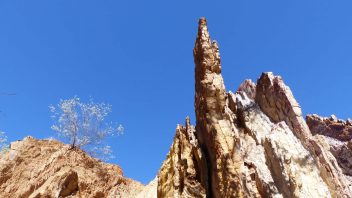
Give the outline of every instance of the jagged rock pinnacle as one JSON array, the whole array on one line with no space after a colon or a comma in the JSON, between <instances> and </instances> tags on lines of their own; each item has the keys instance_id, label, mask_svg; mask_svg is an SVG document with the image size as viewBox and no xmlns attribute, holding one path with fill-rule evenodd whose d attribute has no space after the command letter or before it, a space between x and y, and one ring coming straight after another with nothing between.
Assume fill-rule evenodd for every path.
<instances>
[{"instance_id":1,"label":"jagged rock pinnacle","mask_svg":"<svg viewBox=\"0 0 352 198\"><path fill-rule=\"evenodd\" d=\"M236 152L234 148L236 143L231 130L231 122L226 117L226 92L223 79L221 75L221 63L219 49L217 43L211 40L207 26L206 18L201 18L199 21L198 32L193 52L195 64L195 93L196 132L199 143L204 152L203 159L210 168L210 178L202 185L206 187L208 197L224 197L227 192L235 197L242 197L242 187L239 181L238 174L239 165L233 161L239 155L233 156ZM219 150L216 152L212 151L215 147ZM228 135L232 137L231 139L226 138ZM199 169L205 171L205 167ZM225 167L219 168L225 164ZM206 171L202 173L207 175Z\"/></svg>"},{"instance_id":2,"label":"jagged rock pinnacle","mask_svg":"<svg viewBox=\"0 0 352 198\"><path fill-rule=\"evenodd\" d=\"M188 115L186 118L185 125L187 129L191 126L190 122L190 118Z\"/></svg>"},{"instance_id":3,"label":"jagged rock pinnacle","mask_svg":"<svg viewBox=\"0 0 352 198\"><path fill-rule=\"evenodd\" d=\"M158 176L158 197L207 197L220 198L255 197L342 197L351 197L352 175L352 163L347 160L352 157L351 121L346 122L340 121L335 118L325 119L314 117L310 118L310 129L317 135L313 136L302 116L302 112L290 89L284 83L281 77L275 76L271 73L264 73L256 84L248 80L243 83L236 93L226 92L221 72L221 64L219 50L217 43L212 41L209 35L206 18L200 18L198 26L198 32L193 52L195 65L195 102L196 124L195 129L186 117L186 126L179 126L176 131L174 142ZM346 141L340 143L337 139Z\"/></svg>"},{"instance_id":4,"label":"jagged rock pinnacle","mask_svg":"<svg viewBox=\"0 0 352 198\"><path fill-rule=\"evenodd\" d=\"M221 75L221 66L220 55L218 46L216 42L212 42L208 31L206 19L202 17L199 21L198 32L193 52L194 56L195 66L195 88L196 92L195 99L195 109L206 109L210 111L209 113L213 115L222 115L218 113L224 110L225 103L225 98L226 92L222 76ZM214 100L215 98L216 102L212 102L209 100ZM198 113L205 113L203 112L195 112Z\"/></svg>"},{"instance_id":5,"label":"jagged rock pinnacle","mask_svg":"<svg viewBox=\"0 0 352 198\"><path fill-rule=\"evenodd\" d=\"M211 39L208 31L207 22L205 18L200 18L199 20L198 33L194 49L194 55L196 66L202 66L199 68L199 72L205 72L205 70L209 70L218 74L221 73L221 67L220 56L218 46L216 41L211 41ZM198 65L197 64L198 61Z\"/></svg>"}]
</instances>

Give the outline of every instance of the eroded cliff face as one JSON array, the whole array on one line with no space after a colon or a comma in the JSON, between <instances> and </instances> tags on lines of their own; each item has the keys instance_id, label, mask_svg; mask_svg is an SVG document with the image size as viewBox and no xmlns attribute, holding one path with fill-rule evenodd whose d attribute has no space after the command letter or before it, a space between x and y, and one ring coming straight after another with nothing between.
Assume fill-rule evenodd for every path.
<instances>
[{"instance_id":1,"label":"eroded cliff face","mask_svg":"<svg viewBox=\"0 0 352 198\"><path fill-rule=\"evenodd\" d=\"M315 137L321 141L322 146L327 150L333 155L346 178L351 182L352 180L352 128L352 124L351 120L343 121L345 120L338 119L333 115L328 118L324 117L320 117L317 115L308 115L306 118L307 123L312 133Z\"/></svg>"},{"instance_id":2,"label":"eroded cliff face","mask_svg":"<svg viewBox=\"0 0 352 198\"><path fill-rule=\"evenodd\" d=\"M92 197L96 198L113 197L124 197L128 198L137 196L143 192L145 188L142 184L133 180L124 177L122 171L117 165L107 164L91 157L81 150L77 149L70 149L70 145L65 145L57 141L39 140L28 137L23 140L11 143L10 149L4 154L0 156L0 197L21 197L25 198L58 197ZM149 196L139 196L143 198ZM153 197L155 197L156 190Z\"/></svg>"},{"instance_id":3,"label":"eroded cliff face","mask_svg":"<svg viewBox=\"0 0 352 198\"><path fill-rule=\"evenodd\" d=\"M185 126L179 125L176 130L176 135L167 158L163 164L158 175L158 197L213 197L217 198L238 197L352 197L350 180L352 163L350 150L352 146L351 139L352 126L350 121L345 122L340 120L323 118L316 116L307 116L307 123L302 116L301 109L289 88L284 83L281 77L275 76L271 73L263 73L256 83L246 79L240 86L238 90L234 93L226 91L221 73L221 61L217 43L210 39L206 21L203 17L199 22L198 33L194 49L195 71L195 101L196 125L192 126L187 117Z\"/></svg>"},{"instance_id":4,"label":"eroded cliff face","mask_svg":"<svg viewBox=\"0 0 352 198\"><path fill-rule=\"evenodd\" d=\"M328 118L310 115L303 119L301 108L280 76L274 76L271 72L263 73L257 81L245 80L235 92L226 91L221 72L221 60L217 43L210 38L206 21L203 17L199 22L198 32L193 53L195 65L195 101L196 125L192 126L188 116L184 125L177 125L176 134L168 155L161 167L157 177L146 186L124 177L121 169L116 165L107 164L90 157L82 151L56 141L38 140L29 137L11 144L9 151L0 156L0 197L93 197L97 198L108 197L139 198L220 198L243 197L307 197L321 198L326 197L352 197L352 120L338 120L335 115Z\"/></svg>"}]
</instances>

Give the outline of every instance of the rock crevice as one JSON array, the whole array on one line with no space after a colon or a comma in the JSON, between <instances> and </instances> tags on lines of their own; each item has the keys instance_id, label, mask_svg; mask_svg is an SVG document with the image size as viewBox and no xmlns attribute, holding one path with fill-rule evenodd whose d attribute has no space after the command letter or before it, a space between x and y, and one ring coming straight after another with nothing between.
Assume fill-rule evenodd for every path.
<instances>
[{"instance_id":1,"label":"rock crevice","mask_svg":"<svg viewBox=\"0 0 352 198\"><path fill-rule=\"evenodd\" d=\"M175 139L167 158L158 175L158 197L212 197L216 198L239 197L351 197L351 182L349 178L351 170L351 164L349 160L351 144L350 137L351 121L343 122L338 120L322 119L317 116L307 118L308 126L302 115L301 107L295 99L289 87L285 85L280 76L274 76L271 72L263 73L256 83L246 79L235 93L226 91L221 72L221 63L219 49L217 43L211 40L205 18L199 20L198 32L193 52L195 65L195 104L196 124L189 133L190 124L188 119L185 127L181 126L177 127ZM190 188L197 189L195 194L191 193ZM330 139L339 142L333 144Z\"/></svg>"}]
</instances>

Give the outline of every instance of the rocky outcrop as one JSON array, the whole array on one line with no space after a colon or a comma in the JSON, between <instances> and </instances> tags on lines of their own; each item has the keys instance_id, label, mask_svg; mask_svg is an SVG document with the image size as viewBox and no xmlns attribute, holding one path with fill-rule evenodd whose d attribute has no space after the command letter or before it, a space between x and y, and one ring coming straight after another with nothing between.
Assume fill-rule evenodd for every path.
<instances>
[{"instance_id":1,"label":"rocky outcrop","mask_svg":"<svg viewBox=\"0 0 352 198\"><path fill-rule=\"evenodd\" d=\"M343 173L349 181L352 181L352 135L351 137L352 131L352 124L350 120L345 121L337 118L333 114L330 118L322 117L314 114L312 115L307 115L306 120L309 127L312 133L321 141L325 148L325 149L329 150L336 160Z\"/></svg>"},{"instance_id":2,"label":"rocky outcrop","mask_svg":"<svg viewBox=\"0 0 352 198\"><path fill-rule=\"evenodd\" d=\"M223 197L227 195L237 196L242 196L243 190L240 180L240 164L236 160L240 161L236 144L239 145L238 136L233 125L230 111L227 106L226 101L227 96L221 72L221 64L218 46L215 41L211 41L206 24L206 19L200 19L199 24L198 33L194 49L195 71L195 90L196 128L196 135L208 166L205 172L201 173L203 175L208 174L208 181L202 184L206 186L208 196Z\"/></svg>"},{"instance_id":3,"label":"rocky outcrop","mask_svg":"<svg viewBox=\"0 0 352 198\"><path fill-rule=\"evenodd\" d=\"M352 120L338 120L335 115L328 118L310 115L303 119L301 108L280 76L276 76L270 72L263 73L256 83L251 80L246 80L241 84L236 92L226 91L221 72L222 68L218 44L210 39L206 21L203 17L199 22L198 32L193 53L195 65L195 126L191 125L191 120L187 117L184 125L178 125L171 148L156 178L146 186L124 177L122 171L118 166L104 163L87 155L82 151L56 141L38 140L29 137L11 144L10 148L5 154L0 156L0 197L76 197L171 198L212 198L257 197L289 198L294 197L332 197L343 198L352 197Z\"/></svg>"},{"instance_id":4,"label":"rocky outcrop","mask_svg":"<svg viewBox=\"0 0 352 198\"><path fill-rule=\"evenodd\" d=\"M206 198L206 187L204 184L207 180L207 174L199 174L202 172L207 170L206 162L203 158L197 139L195 137L195 128L189 124L189 118L187 118L185 127L179 125L176 130L176 135L166 160L160 170L158 176L158 197L193 197ZM201 167L205 170L200 170Z\"/></svg>"},{"instance_id":5,"label":"rocky outcrop","mask_svg":"<svg viewBox=\"0 0 352 198\"><path fill-rule=\"evenodd\" d=\"M27 137L22 141L13 142L7 152L0 156L0 197L21 197L25 198L54 197L92 197L96 198L111 197L134 197L145 188L139 182L123 177L122 171L117 165L107 164L91 157L81 150L77 149L70 149L70 145L65 145L57 141L41 140L37 140L31 137Z\"/></svg>"},{"instance_id":6,"label":"rocky outcrop","mask_svg":"<svg viewBox=\"0 0 352 198\"><path fill-rule=\"evenodd\" d=\"M349 161L351 143L349 137L351 126L350 122L343 122L336 120L313 117L307 117L308 126L302 115L301 108L295 99L289 87L285 85L281 77L275 76L271 73L263 73L256 83L246 79L240 86L238 90L234 93L226 91L221 73L221 63L218 44L210 39L205 18L201 18L199 22L198 33L194 49L195 71L195 101L196 123L195 127L191 126L188 117L185 126L178 125L174 141L166 160L163 164L158 175L158 197L213 197L217 198L238 197L352 197L350 177L351 165ZM340 143L332 145L332 141Z\"/></svg>"},{"instance_id":7,"label":"rocky outcrop","mask_svg":"<svg viewBox=\"0 0 352 198\"><path fill-rule=\"evenodd\" d=\"M319 117L318 115L314 114L312 115L307 115L306 120L307 123L313 135L319 134L322 135L335 139L342 142L347 142L351 140L352 138L352 121L350 120L345 121L340 119L339 119L334 115L328 118L324 117Z\"/></svg>"},{"instance_id":8,"label":"rocky outcrop","mask_svg":"<svg viewBox=\"0 0 352 198\"><path fill-rule=\"evenodd\" d=\"M158 182L157 178L156 178L152 180L149 184L144 187L142 191L141 191L135 196L132 197L139 198L156 198L157 196L157 186Z\"/></svg>"}]
</instances>

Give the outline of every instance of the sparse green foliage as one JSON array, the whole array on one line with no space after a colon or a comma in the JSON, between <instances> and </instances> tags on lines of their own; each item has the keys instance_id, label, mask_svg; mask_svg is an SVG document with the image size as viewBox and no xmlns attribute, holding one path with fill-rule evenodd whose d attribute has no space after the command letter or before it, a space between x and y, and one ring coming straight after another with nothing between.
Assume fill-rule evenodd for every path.
<instances>
[{"instance_id":1,"label":"sparse green foliage","mask_svg":"<svg viewBox=\"0 0 352 198\"><path fill-rule=\"evenodd\" d=\"M50 105L49 108L52 114L52 117L55 122L51 128L63 137L68 138L69 142L73 148L77 147L82 148L94 155L102 156L101 158L110 157L112 154L110 146L103 146L104 139L109 136L119 135L123 133L123 129L122 125L113 124L112 122L105 122L106 117L111 113L111 105L103 103L95 103L92 99L87 103L82 103L78 97L74 97L71 99L61 100L57 106Z\"/></svg>"}]
</instances>

